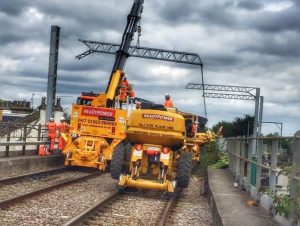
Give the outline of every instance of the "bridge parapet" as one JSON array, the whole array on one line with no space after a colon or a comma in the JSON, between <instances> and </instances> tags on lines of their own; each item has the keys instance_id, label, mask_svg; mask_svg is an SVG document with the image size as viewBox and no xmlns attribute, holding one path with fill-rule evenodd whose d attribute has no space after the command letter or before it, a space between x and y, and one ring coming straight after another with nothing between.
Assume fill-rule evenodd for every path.
<instances>
[{"instance_id":1,"label":"bridge parapet","mask_svg":"<svg viewBox=\"0 0 300 226\"><path fill-rule=\"evenodd\" d=\"M262 205L268 211L272 210L276 219L283 224L298 225L297 209L300 210L299 204L296 200L300 198L300 189L298 185L300 182L300 130L294 136L284 137L279 136L267 137L262 136L257 138L249 137L236 137L227 139L227 150L229 158L229 171L233 177L235 183L241 188L250 193L252 197ZM283 215L289 216L289 220L277 214L279 209L283 204L279 202L277 204L278 197L288 200L289 206L283 211ZM251 151L252 147L255 143L257 151L254 156ZM254 138L256 142L251 142Z\"/></svg>"}]
</instances>

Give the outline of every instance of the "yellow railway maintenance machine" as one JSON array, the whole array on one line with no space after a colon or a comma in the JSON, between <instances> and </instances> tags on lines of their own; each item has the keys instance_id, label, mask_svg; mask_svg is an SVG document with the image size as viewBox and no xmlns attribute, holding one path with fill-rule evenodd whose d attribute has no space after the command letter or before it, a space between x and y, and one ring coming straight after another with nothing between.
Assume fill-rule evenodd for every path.
<instances>
[{"instance_id":1,"label":"yellow railway maintenance machine","mask_svg":"<svg viewBox=\"0 0 300 226\"><path fill-rule=\"evenodd\" d=\"M63 151L66 156L65 165L72 165L99 168L101 171L106 169L111 159L114 150L127 145L125 138L125 125L127 118L127 111L115 108L114 103L119 90L121 81L124 76L124 70L127 58L129 57L128 51L135 32L138 26L138 21L140 20L143 6L143 0L135 0L130 13L127 18L127 24L122 37L122 41L119 49L117 52L113 69L109 81L106 92L99 95L91 93L84 93L78 99L76 104L73 104L72 109L70 127L70 131L62 135L66 142L66 146Z\"/></svg>"},{"instance_id":2,"label":"yellow railway maintenance machine","mask_svg":"<svg viewBox=\"0 0 300 226\"><path fill-rule=\"evenodd\" d=\"M112 178L119 180L118 185L122 187L132 187L144 189L165 190L163 191L174 192L176 186L184 188L188 186L191 173L193 159L195 155L191 149L194 147L195 135L191 135L190 120L187 113L177 112L172 109L166 109L162 106L160 110L146 109L134 110L129 117L126 130L127 140L132 144L125 147L119 147L113 154L110 171Z\"/></svg>"},{"instance_id":3,"label":"yellow railway maintenance machine","mask_svg":"<svg viewBox=\"0 0 300 226\"><path fill-rule=\"evenodd\" d=\"M201 152L204 146L213 141L214 141L220 137L222 133L223 127L222 125L217 133L211 132L212 131L206 129L205 127L207 120L207 119L190 113L180 112L179 112L185 119L186 133L185 142L183 148L185 150L192 153L192 156L193 164L196 164L200 162L200 160ZM196 126L196 131L194 132L193 133L191 128L194 123Z\"/></svg>"}]
</instances>

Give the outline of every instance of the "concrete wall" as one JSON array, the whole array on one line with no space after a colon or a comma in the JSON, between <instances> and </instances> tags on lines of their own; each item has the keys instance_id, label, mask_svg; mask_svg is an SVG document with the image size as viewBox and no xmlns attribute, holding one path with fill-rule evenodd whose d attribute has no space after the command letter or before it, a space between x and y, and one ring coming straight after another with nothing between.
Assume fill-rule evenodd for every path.
<instances>
[{"instance_id":1,"label":"concrete wall","mask_svg":"<svg viewBox=\"0 0 300 226\"><path fill-rule=\"evenodd\" d=\"M219 213L215 200L215 199L212 192L211 191L210 186L208 186L207 191L208 189L207 193L208 195L209 205L211 212L213 220L213 226L223 226L222 220Z\"/></svg>"},{"instance_id":2,"label":"concrete wall","mask_svg":"<svg viewBox=\"0 0 300 226\"><path fill-rule=\"evenodd\" d=\"M18 174L23 174L24 172L36 169L37 170L41 168L54 167L63 166L64 162L64 156L58 155L54 156L25 156L8 158L4 158L0 159L0 172L1 176L5 175Z\"/></svg>"}]
</instances>

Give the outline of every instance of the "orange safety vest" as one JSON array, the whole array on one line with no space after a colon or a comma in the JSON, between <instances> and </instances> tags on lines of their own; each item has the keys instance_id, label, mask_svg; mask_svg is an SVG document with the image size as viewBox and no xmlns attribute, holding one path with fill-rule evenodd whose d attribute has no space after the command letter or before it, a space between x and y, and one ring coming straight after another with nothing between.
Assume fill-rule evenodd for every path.
<instances>
[{"instance_id":1,"label":"orange safety vest","mask_svg":"<svg viewBox=\"0 0 300 226\"><path fill-rule=\"evenodd\" d=\"M68 132L69 128L69 125L68 124L64 122L65 123L61 123L58 127L59 127L59 132Z\"/></svg>"},{"instance_id":2,"label":"orange safety vest","mask_svg":"<svg viewBox=\"0 0 300 226\"><path fill-rule=\"evenodd\" d=\"M124 102L126 101L126 95L127 97L126 92L121 92L120 96L120 100Z\"/></svg>"},{"instance_id":3,"label":"orange safety vest","mask_svg":"<svg viewBox=\"0 0 300 226\"><path fill-rule=\"evenodd\" d=\"M57 126L55 122L50 122L46 124L46 126L48 130L48 134L56 134L56 132Z\"/></svg>"},{"instance_id":4,"label":"orange safety vest","mask_svg":"<svg viewBox=\"0 0 300 226\"><path fill-rule=\"evenodd\" d=\"M196 124L193 124L192 127L192 132L195 133L196 133L197 129L197 128Z\"/></svg>"},{"instance_id":5,"label":"orange safety vest","mask_svg":"<svg viewBox=\"0 0 300 226\"><path fill-rule=\"evenodd\" d=\"M127 80L126 81L122 80L121 83L121 87L126 87L127 88L129 84Z\"/></svg>"},{"instance_id":6,"label":"orange safety vest","mask_svg":"<svg viewBox=\"0 0 300 226\"><path fill-rule=\"evenodd\" d=\"M165 107L169 108L173 108L173 102L170 100L166 100L164 104Z\"/></svg>"},{"instance_id":7,"label":"orange safety vest","mask_svg":"<svg viewBox=\"0 0 300 226\"><path fill-rule=\"evenodd\" d=\"M130 98L131 97L135 97L135 93L134 90L131 90L129 93Z\"/></svg>"}]
</instances>

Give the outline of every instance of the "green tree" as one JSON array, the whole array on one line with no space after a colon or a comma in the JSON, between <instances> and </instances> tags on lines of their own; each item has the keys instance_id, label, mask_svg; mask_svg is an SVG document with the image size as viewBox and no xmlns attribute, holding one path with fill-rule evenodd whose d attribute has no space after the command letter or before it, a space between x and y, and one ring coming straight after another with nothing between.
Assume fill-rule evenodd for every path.
<instances>
[{"instance_id":1,"label":"green tree","mask_svg":"<svg viewBox=\"0 0 300 226\"><path fill-rule=\"evenodd\" d=\"M250 135L251 135L253 131L254 117L249 115L246 115L242 118L236 117L234 121L233 122L221 121L216 124L212 127L212 130L216 133L217 133L221 125L224 129L223 136L226 137L239 136L248 135L248 131Z\"/></svg>"},{"instance_id":2,"label":"green tree","mask_svg":"<svg viewBox=\"0 0 300 226\"><path fill-rule=\"evenodd\" d=\"M218 133L219 130L222 125L223 127L223 136L225 137L229 137L233 136L233 126L232 122L222 121L219 122L212 127L212 129L214 133Z\"/></svg>"},{"instance_id":3,"label":"green tree","mask_svg":"<svg viewBox=\"0 0 300 226\"><path fill-rule=\"evenodd\" d=\"M242 118L236 117L234 121L233 122L233 132L234 136L239 136L248 135L249 132L250 136L253 132L254 117L249 115L245 115L244 118Z\"/></svg>"}]
</instances>

